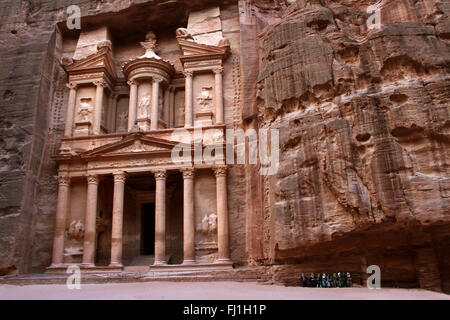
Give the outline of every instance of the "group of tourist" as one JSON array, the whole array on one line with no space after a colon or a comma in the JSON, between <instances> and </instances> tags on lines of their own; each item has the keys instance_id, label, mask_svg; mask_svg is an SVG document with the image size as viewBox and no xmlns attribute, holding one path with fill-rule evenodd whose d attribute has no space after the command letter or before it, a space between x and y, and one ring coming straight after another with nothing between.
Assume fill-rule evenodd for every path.
<instances>
[{"instance_id":1,"label":"group of tourist","mask_svg":"<svg viewBox=\"0 0 450 320\"><path fill-rule=\"evenodd\" d=\"M352 287L353 281L351 274L348 271L347 273L343 272L337 272L339 273L327 274L323 273L316 276L313 272L308 279L303 272L299 280L302 282L303 287L312 287L333 288Z\"/></svg>"}]
</instances>

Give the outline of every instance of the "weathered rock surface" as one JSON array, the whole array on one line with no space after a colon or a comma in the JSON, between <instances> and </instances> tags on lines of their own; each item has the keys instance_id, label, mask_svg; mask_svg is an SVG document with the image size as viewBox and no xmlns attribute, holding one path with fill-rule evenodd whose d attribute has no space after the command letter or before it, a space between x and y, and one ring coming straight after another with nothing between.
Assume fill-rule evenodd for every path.
<instances>
[{"instance_id":1,"label":"weathered rock surface","mask_svg":"<svg viewBox=\"0 0 450 320\"><path fill-rule=\"evenodd\" d=\"M364 272L367 265L380 265L384 282L418 282L423 287L438 289L442 286L449 291L449 200L450 182L449 169L450 53L447 33L450 10L446 2L434 1L384 1L381 5L382 29L367 30L365 8L376 1L298 1L288 9L280 22L265 29L261 35L260 68L257 99L259 127L280 129L281 164L278 176L260 182L263 200L267 205L252 214L261 222L259 231L265 235L252 253L256 260L295 261L306 271L327 272L347 269L355 273Z\"/></svg>"}]
</instances>

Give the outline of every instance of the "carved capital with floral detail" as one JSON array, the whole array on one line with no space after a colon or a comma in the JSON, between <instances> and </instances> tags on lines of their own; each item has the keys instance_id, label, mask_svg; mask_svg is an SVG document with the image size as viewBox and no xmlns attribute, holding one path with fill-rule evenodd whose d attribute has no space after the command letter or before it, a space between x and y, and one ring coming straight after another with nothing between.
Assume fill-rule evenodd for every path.
<instances>
[{"instance_id":1,"label":"carved capital with floral detail","mask_svg":"<svg viewBox=\"0 0 450 320\"><path fill-rule=\"evenodd\" d=\"M99 176L95 174L90 174L87 176L87 180L88 184L94 184L98 185L99 183Z\"/></svg>"},{"instance_id":2,"label":"carved capital with floral detail","mask_svg":"<svg viewBox=\"0 0 450 320\"><path fill-rule=\"evenodd\" d=\"M213 69L214 74L223 74L224 70L224 68L222 67L218 67Z\"/></svg>"},{"instance_id":3,"label":"carved capital with floral detail","mask_svg":"<svg viewBox=\"0 0 450 320\"><path fill-rule=\"evenodd\" d=\"M227 166L215 166L213 169L214 173L216 177L226 177L227 173Z\"/></svg>"},{"instance_id":4,"label":"carved capital with floral detail","mask_svg":"<svg viewBox=\"0 0 450 320\"><path fill-rule=\"evenodd\" d=\"M183 73L185 77L185 78L192 77L193 77L193 71L183 71Z\"/></svg>"},{"instance_id":5,"label":"carved capital with floral detail","mask_svg":"<svg viewBox=\"0 0 450 320\"><path fill-rule=\"evenodd\" d=\"M127 83L129 86L136 85L137 85L137 81L135 80L128 80Z\"/></svg>"},{"instance_id":6,"label":"carved capital with floral detail","mask_svg":"<svg viewBox=\"0 0 450 320\"><path fill-rule=\"evenodd\" d=\"M188 167L180 169L180 172L182 172L183 178L184 179L193 179L194 177L195 172L194 168Z\"/></svg>"},{"instance_id":7,"label":"carved capital with floral detail","mask_svg":"<svg viewBox=\"0 0 450 320\"><path fill-rule=\"evenodd\" d=\"M72 89L76 89L78 85L77 83L69 82L71 83L67 83L66 86L67 88Z\"/></svg>"},{"instance_id":8,"label":"carved capital with floral detail","mask_svg":"<svg viewBox=\"0 0 450 320\"><path fill-rule=\"evenodd\" d=\"M95 86L107 87L105 86L107 85L105 81L101 80L98 80L93 82Z\"/></svg>"},{"instance_id":9,"label":"carved capital with floral detail","mask_svg":"<svg viewBox=\"0 0 450 320\"><path fill-rule=\"evenodd\" d=\"M154 76L153 76L152 80L154 81L152 82L155 82L159 83L163 82L163 78L162 77Z\"/></svg>"},{"instance_id":10,"label":"carved capital with floral detail","mask_svg":"<svg viewBox=\"0 0 450 320\"><path fill-rule=\"evenodd\" d=\"M120 182L118 183L125 183L127 178L127 173L120 171L121 172L116 172L112 175L114 175L114 182L116 183Z\"/></svg>"},{"instance_id":11,"label":"carved capital with floral detail","mask_svg":"<svg viewBox=\"0 0 450 320\"><path fill-rule=\"evenodd\" d=\"M58 182L59 186L69 186L71 180L69 176L65 175L66 176L58 176Z\"/></svg>"},{"instance_id":12,"label":"carved capital with floral detail","mask_svg":"<svg viewBox=\"0 0 450 320\"><path fill-rule=\"evenodd\" d=\"M166 170L162 169L157 170L153 171L156 180L166 180L167 176L167 174Z\"/></svg>"}]
</instances>

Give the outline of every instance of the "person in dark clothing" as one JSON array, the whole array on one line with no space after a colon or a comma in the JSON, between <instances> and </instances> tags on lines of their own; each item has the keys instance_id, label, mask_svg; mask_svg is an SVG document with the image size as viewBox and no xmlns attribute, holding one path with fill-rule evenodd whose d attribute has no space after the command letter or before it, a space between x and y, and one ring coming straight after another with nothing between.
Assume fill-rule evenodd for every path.
<instances>
[{"instance_id":1,"label":"person in dark clothing","mask_svg":"<svg viewBox=\"0 0 450 320\"><path fill-rule=\"evenodd\" d=\"M303 274L305 273L302 273L300 279L302 283L303 287L307 287L307 279L305 275Z\"/></svg>"},{"instance_id":2,"label":"person in dark clothing","mask_svg":"<svg viewBox=\"0 0 450 320\"><path fill-rule=\"evenodd\" d=\"M333 287L337 287L338 286L337 279L337 274L335 273L333 273L332 280L333 278L332 282L333 280L332 285Z\"/></svg>"},{"instance_id":3,"label":"person in dark clothing","mask_svg":"<svg viewBox=\"0 0 450 320\"><path fill-rule=\"evenodd\" d=\"M343 272L341 273L342 277L342 287L347 287L347 277L345 272Z\"/></svg>"},{"instance_id":4,"label":"person in dark clothing","mask_svg":"<svg viewBox=\"0 0 450 320\"><path fill-rule=\"evenodd\" d=\"M333 279L331 274L330 274L328 275L327 276L327 287L329 288L333 287Z\"/></svg>"},{"instance_id":5,"label":"person in dark clothing","mask_svg":"<svg viewBox=\"0 0 450 320\"><path fill-rule=\"evenodd\" d=\"M352 287L353 283L353 280L351 275L348 271L347 274L347 287Z\"/></svg>"},{"instance_id":6,"label":"person in dark clothing","mask_svg":"<svg viewBox=\"0 0 450 320\"><path fill-rule=\"evenodd\" d=\"M316 279L314 273L311 273L310 278L310 286L312 287L316 287Z\"/></svg>"},{"instance_id":7,"label":"person in dark clothing","mask_svg":"<svg viewBox=\"0 0 450 320\"><path fill-rule=\"evenodd\" d=\"M340 272L338 272L337 275L337 287L341 288L342 286L342 277Z\"/></svg>"}]
</instances>

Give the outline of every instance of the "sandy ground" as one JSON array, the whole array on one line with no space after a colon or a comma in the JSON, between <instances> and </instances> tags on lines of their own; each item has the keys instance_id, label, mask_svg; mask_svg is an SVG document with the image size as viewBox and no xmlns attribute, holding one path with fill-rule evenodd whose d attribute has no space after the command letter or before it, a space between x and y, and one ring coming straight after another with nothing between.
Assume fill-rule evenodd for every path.
<instances>
[{"instance_id":1,"label":"sandy ground","mask_svg":"<svg viewBox=\"0 0 450 320\"><path fill-rule=\"evenodd\" d=\"M64 285L32 285L22 286L0 285L0 299L7 300L37 299L54 300L65 299L69 300L76 299L114 299L183 300L306 300L335 300L339 299L350 300L354 299L369 300L390 299L425 300L450 300L450 295L416 289L389 289L371 290L363 288L340 288L332 289L289 287L251 283L225 282L146 282L144 283L97 284L82 284L80 290L70 290Z\"/></svg>"}]
</instances>

